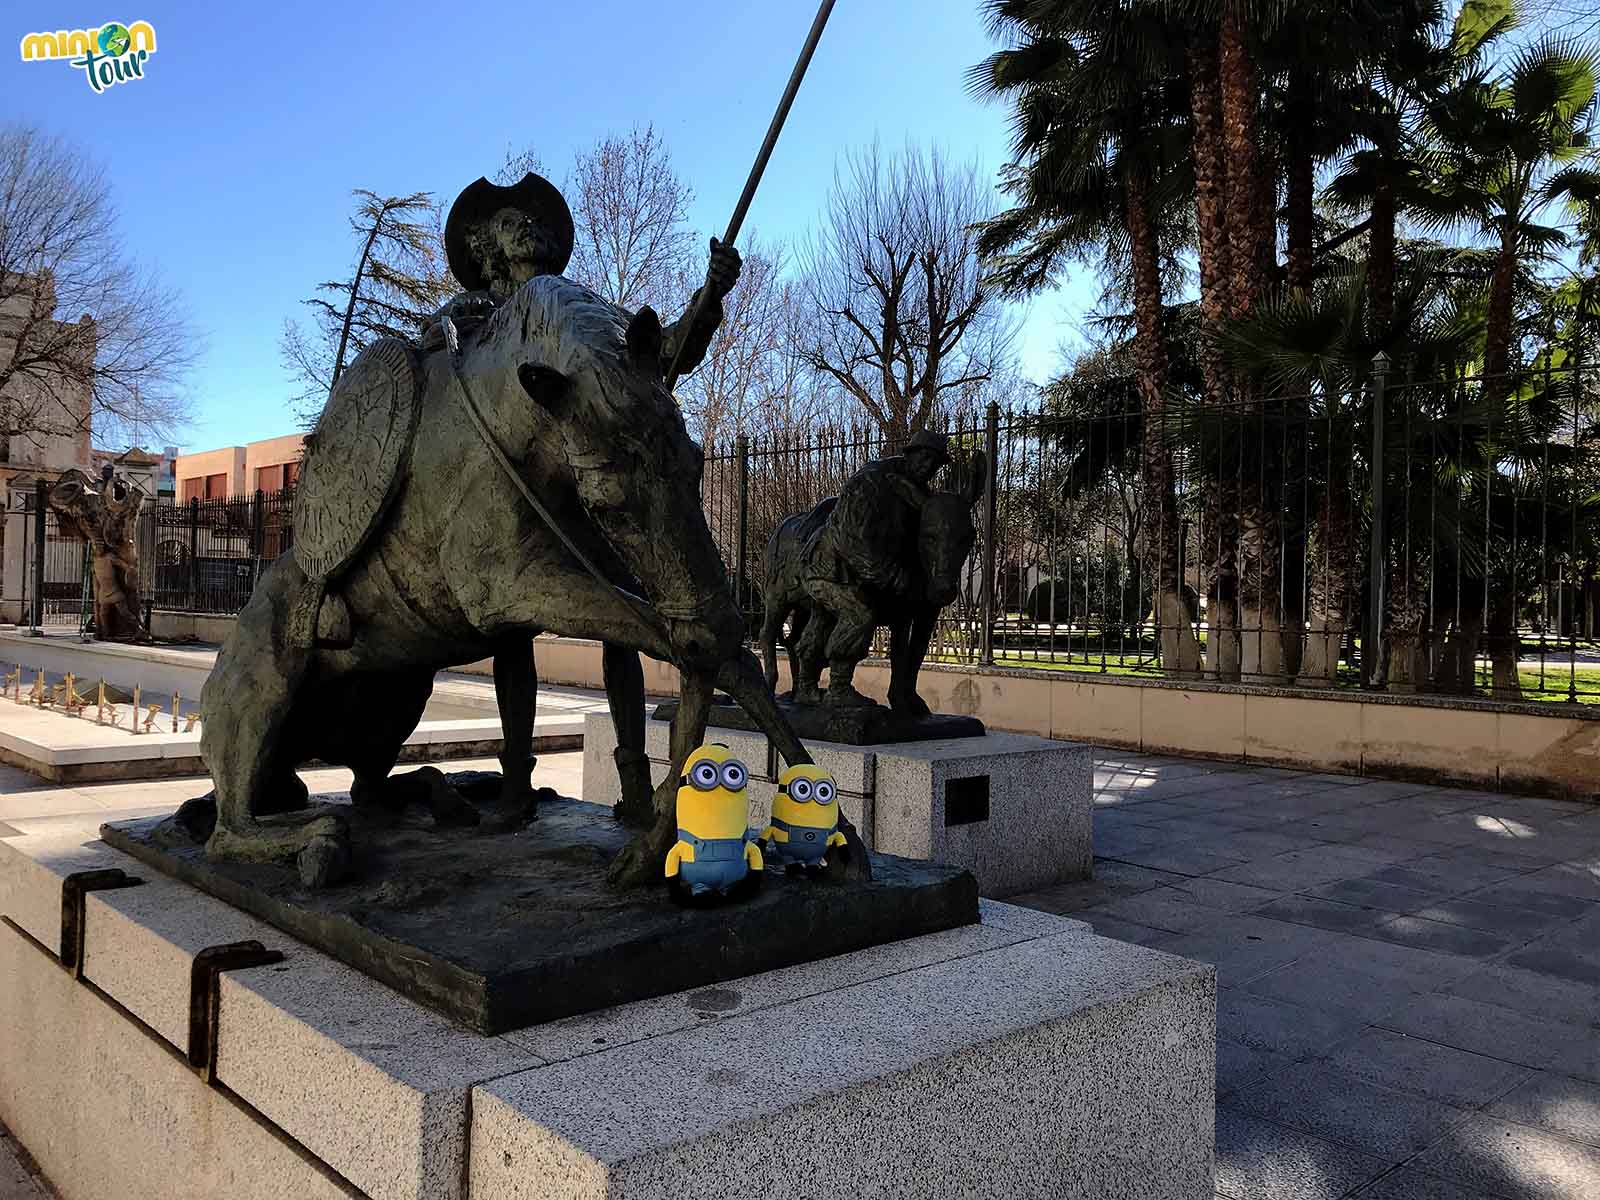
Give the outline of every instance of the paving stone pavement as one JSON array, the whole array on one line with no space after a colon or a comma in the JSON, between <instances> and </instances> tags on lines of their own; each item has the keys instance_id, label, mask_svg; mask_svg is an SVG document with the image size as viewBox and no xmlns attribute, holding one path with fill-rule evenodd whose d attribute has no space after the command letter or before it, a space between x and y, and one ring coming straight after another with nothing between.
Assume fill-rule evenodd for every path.
<instances>
[{"instance_id":1,"label":"paving stone pavement","mask_svg":"<svg viewBox=\"0 0 1600 1200\"><path fill-rule=\"evenodd\" d=\"M45 1187L23 1163L24 1155L19 1145L4 1125L0 1125L0 1200L45 1200L54 1194Z\"/></svg>"},{"instance_id":2,"label":"paving stone pavement","mask_svg":"<svg viewBox=\"0 0 1600 1200\"><path fill-rule=\"evenodd\" d=\"M1012 897L1015 902L1089 921L1099 933L1217 964L1219 974L1216 1195L1231 1200L1596 1200L1600 1197L1600 806L1407 783L1102 751L1096 767L1095 880Z\"/></svg>"}]
</instances>

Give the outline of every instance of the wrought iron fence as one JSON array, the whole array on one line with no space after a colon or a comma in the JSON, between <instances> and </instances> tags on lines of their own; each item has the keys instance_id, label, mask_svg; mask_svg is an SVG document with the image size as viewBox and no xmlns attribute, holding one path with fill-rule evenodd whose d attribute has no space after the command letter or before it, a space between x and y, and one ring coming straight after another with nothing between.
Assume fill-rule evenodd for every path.
<instances>
[{"instance_id":1,"label":"wrought iron fence","mask_svg":"<svg viewBox=\"0 0 1600 1200\"><path fill-rule=\"evenodd\" d=\"M293 545L293 491L226 499L196 500L181 504L166 500L147 501L139 511L134 534L138 544L140 580L145 608L212 614L233 614L243 607L264 570ZM43 488L16 495L6 516L6 537L18 539L6 552L7 601L19 600L22 620L31 625L74 625L87 630L93 618L91 560L88 543L61 525L55 512L49 509Z\"/></svg>"},{"instance_id":2,"label":"wrought iron fence","mask_svg":"<svg viewBox=\"0 0 1600 1200\"><path fill-rule=\"evenodd\" d=\"M139 517L140 560L146 567L146 586L150 604L155 609L214 614L234 614L245 604L262 572L293 545L293 491L287 490L226 499L195 499L183 504L163 501L146 505Z\"/></svg>"},{"instance_id":3,"label":"wrought iron fence","mask_svg":"<svg viewBox=\"0 0 1600 1200\"><path fill-rule=\"evenodd\" d=\"M1048 396L1036 410L988 413L946 425L957 460L935 487L951 487L982 450L993 468L975 513L976 545L961 574L958 598L941 616L930 655L947 661L1309 687L1356 687L1600 704L1600 372L1553 353L1513 376L1483 378L1444 368L1419 379L1381 363L1332 385L1233 396L1216 404L1176 390L1151 411L1126 378ZM895 449L875 427L842 425L707 448L703 508L754 638L762 619L763 555L781 520L835 494L860 466ZM228 614L242 607L263 570L293 545L292 491L237 499L147 504L138 531L148 602L155 608ZM28 600L42 595L45 621L83 624L89 611L85 545L33 510L32 495L24 503Z\"/></svg>"},{"instance_id":4,"label":"wrought iron fence","mask_svg":"<svg viewBox=\"0 0 1600 1200\"><path fill-rule=\"evenodd\" d=\"M92 618L89 544L74 531L64 526L46 501L43 487L15 493L5 512L6 554L5 574L9 601L14 594L24 621L35 626L63 626L84 629Z\"/></svg>"},{"instance_id":5,"label":"wrought iron fence","mask_svg":"<svg viewBox=\"0 0 1600 1200\"><path fill-rule=\"evenodd\" d=\"M931 654L952 661L1314 687L1360 687L1600 704L1600 374L1548 355L1516 376L1485 378L1445 369L1418 380L1379 363L1341 385L1207 401L1168 395L1151 429L1131 380L1052 397L1039 408L948 429L959 460L982 448L995 470L977 514L978 538L958 599L942 617ZM881 435L858 427L763 442L741 440L708 452L704 489L706 513L753 631L760 625L762 555L780 519L837 492L853 470L886 449Z\"/></svg>"}]
</instances>

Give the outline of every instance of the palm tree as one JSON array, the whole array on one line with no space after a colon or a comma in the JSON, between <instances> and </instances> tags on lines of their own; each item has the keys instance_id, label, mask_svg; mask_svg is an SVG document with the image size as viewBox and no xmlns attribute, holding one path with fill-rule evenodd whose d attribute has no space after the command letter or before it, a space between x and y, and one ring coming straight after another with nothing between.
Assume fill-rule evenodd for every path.
<instances>
[{"instance_id":1,"label":"palm tree","mask_svg":"<svg viewBox=\"0 0 1600 1200\"><path fill-rule=\"evenodd\" d=\"M1170 452L1159 435L1168 383L1168 359L1163 321L1163 260L1169 253L1173 218L1191 185L1186 128L1166 82L1181 51L1177 29L1155 4L1130 7L1115 0L1074 0L1046 6L1029 0L990 0L988 8L993 33L1018 43L980 63L971 76L976 93L1011 98L1015 109L1014 164L1006 173L1006 189L1017 204L986 225L978 243L998 284L1014 294L1035 289L1068 257L1108 259L1124 267L1135 313L1137 378L1144 416L1145 561L1156 590L1163 665L1169 671L1190 675L1200 666L1195 618L1182 588L1182 550Z\"/></svg>"},{"instance_id":2,"label":"palm tree","mask_svg":"<svg viewBox=\"0 0 1600 1200\"><path fill-rule=\"evenodd\" d=\"M1247 380L1230 375L1215 343L1226 321L1246 317L1267 290L1267 282L1276 272L1276 174L1272 147L1262 145L1263 90L1259 59L1264 37L1289 5L1282 0L1161 0L1170 20L1181 28L1187 54L1177 67L1187 87L1202 318L1211 344L1203 354L1207 396L1220 421L1231 404L1250 408L1258 399ZM1277 605L1265 583L1278 577L1281 536L1256 472L1219 473L1208 480L1203 513L1201 547L1209 583L1207 673L1223 680L1238 678L1243 668L1253 674L1276 675L1280 668ZM1240 642L1240 626L1256 628L1257 636Z\"/></svg>"},{"instance_id":3,"label":"palm tree","mask_svg":"<svg viewBox=\"0 0 1600 1200\"><path fill-rule=\"evenodd\" d=\"M1345 113L1355 147L1344 159L1324 195L1334 210L1353 219L1362 212L1367 215L1357 228L1367 232L1368 319L1373 339L1383 346L1392 341L1398 225L1402 213L1415 212L1433 223L1453 215L1448 203L1429 182L1437 167L1436 157L1423 132L1422 111L1426 102L1446 89L1500 27L1495 20L1467 29L1463 18L1454 30L1445 30L1443 5L1436 0L1397 0L1384 19L1369 27L1359 80L1348 99ZM1469 9L1482 15L1479 5Z\"/></svg>"},{"instance_id":4,"label":"palm tree","mask_svg":"<svg viewBox=\"0 0 1600 1200\"><path fill-rule=\"evenodd\" d=\"M1219 346L1226 323L1241 320L1274 297L1281 279L1290 290L1309 290L1318 268L1314 183L1318 163L1342 153L1361 137L1362 106L1377 64L1438 19L1437 0L1348 0L1311 6L1280 0L1167 0L1168 8L1185 19L1189 32L1188 70L1196 195L1201 309L1214 343L1206 356L1207 391L1214 407L1233 402L1241 411L1264 413L1275 403L1254 377L1230 375ZM1212 482L1205 543L1210 577L1210 665L1221 679L1241 672L1270 678L1292 669L1298 657L1300 612L1282 606L1302 566L1281 525L1274 496L1283 486L1276 458L1263 459ZM1287 264L1281 273L1276 258L1279 174L1283 182ZM1231 442L1243 454L1250 439L1235 436ZM1256 630L1240 644L1237 627Z\"/></svg>"},{"instance_id":5,"label":"palm tree","mask_svg":"<svg viewBox=\"0 0 1600 1200\"><path fill-rule=\"evenodd\" d=\"M1489 290L1482 370L1496 388L1508 389L1519 260L1551 254L1569 244L1564 230L1541 222L1557 203L1580 201L1600 194L1600 175L1589 139L1596 111L1596 50L1579 43L1546 38L1519 51L1502 70L1478 61L1493 37L1483 36L1474 45L1475 68L1427 106L1428 123L1440 142L1444 157L1437 190L1497 249L1496 267ZM1493 31L1509 30L1515 19L1515 6L1507 0Z\"/></svg>"}]
</instances>

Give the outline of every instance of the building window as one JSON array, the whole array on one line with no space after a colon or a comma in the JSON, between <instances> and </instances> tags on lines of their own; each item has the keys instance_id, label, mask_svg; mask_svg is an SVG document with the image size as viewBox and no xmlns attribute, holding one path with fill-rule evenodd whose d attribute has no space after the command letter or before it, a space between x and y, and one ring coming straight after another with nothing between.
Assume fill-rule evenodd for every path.
<instances>
[{"instance_id":1,"label":"building window","mask_svg":"<svg viewBox=\"0 0 1600 1200\"><path fill-rule=\"evenodd\" d=\"M283 470L280 465L257 468L256 477L256 489L265 493L275 493L283 487Z\"/></svg>"},{"instance_id":2,"label":"building window","mask_svg":"<svg viewBox=\"0 0 1600 1200\"><path fill-rule=\"evenodd\" d=\"M224 499L227 495L227 476L224 472L205 477L204 499Z\"/></svg>"},{"instance_id":3,"label":"building window","mask_svg":"<svg viewBox=\"0 0 1600 1200\"><path fill-rule=\"evenodd\" d=\"M205 481L203 477L193 477L182 480L180 498L181 502L186 504L192 500L200 498L204 495L204 489Z\"/></svg>"},{"instance_id":4,"label":"building window","mask_svg":"<svg viewBox=\"0 0 1600 1200\"><path fill-rule=\"evenodd\" d=\"M298 481L300 464L298 461L282 463L282 488L287 489L292 489Z\"/></svg>"}]
</instances>

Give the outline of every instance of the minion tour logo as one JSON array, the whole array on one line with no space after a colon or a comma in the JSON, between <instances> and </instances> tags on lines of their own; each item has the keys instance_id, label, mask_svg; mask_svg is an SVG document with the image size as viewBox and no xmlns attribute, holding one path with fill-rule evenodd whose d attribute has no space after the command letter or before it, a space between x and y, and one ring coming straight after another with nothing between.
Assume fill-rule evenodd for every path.
<instances>
[{"instance_id":1,"label":"minion tour logo","mask_svg":"<svg viewBox=\"0 0 1600 1200\"><path fill-rule=\"evenodd\" d=\"M143 78L146 59L157 50L155 31L148 21L136 21L128 25L111 21L98 28L27 33L20 40L21 61L51 61L66 59L71 66L82 69L92 90L98 94L113 86Z\"/></svg>"}]
</instances>

